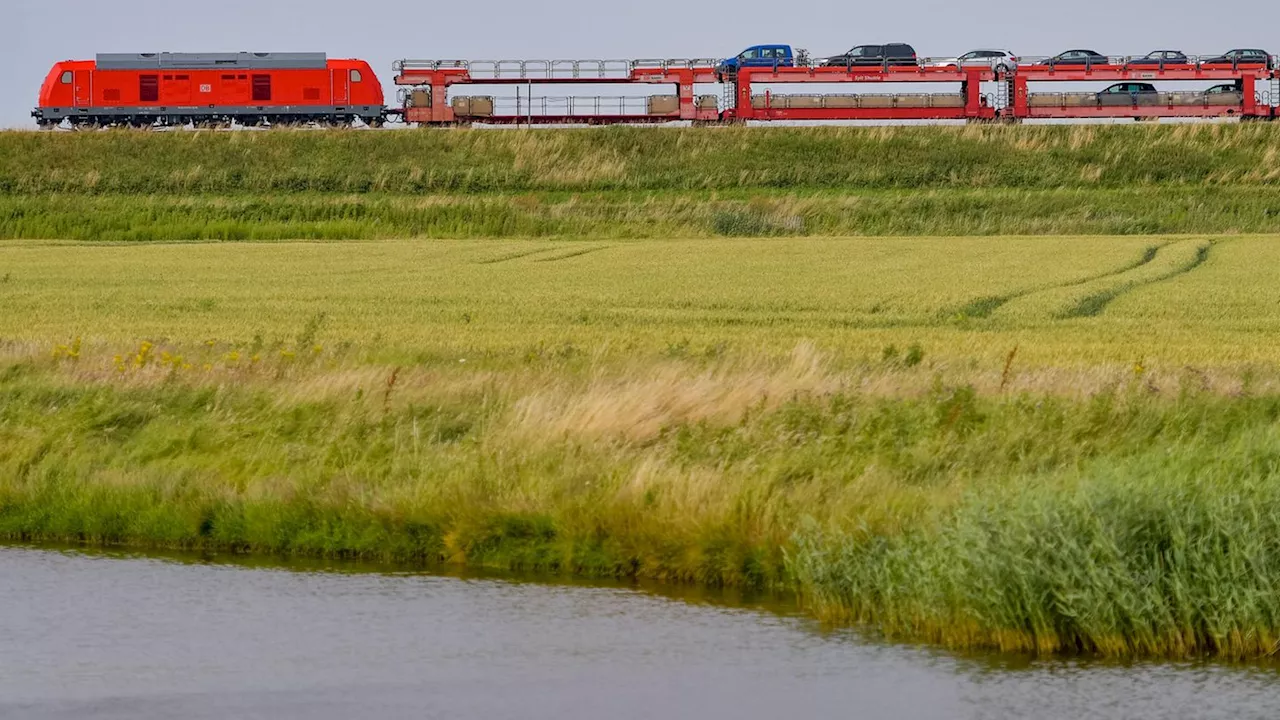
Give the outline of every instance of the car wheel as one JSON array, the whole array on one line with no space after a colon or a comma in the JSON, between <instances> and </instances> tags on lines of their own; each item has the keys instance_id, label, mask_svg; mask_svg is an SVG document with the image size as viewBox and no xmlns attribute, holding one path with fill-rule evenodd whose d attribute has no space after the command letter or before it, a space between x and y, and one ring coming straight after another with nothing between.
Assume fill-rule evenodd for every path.
<instances>
[{"instance_id":1,"label":"car wheel","mask_svg":"<svg viewBox=\"0 0 1280 720\"><path fill-rule=\"evenodd\" d=\"M1007 73L1009 69L1005 63L1000 63L995 66L995 71L999 73Z\"/></svg>"}]
</instances>

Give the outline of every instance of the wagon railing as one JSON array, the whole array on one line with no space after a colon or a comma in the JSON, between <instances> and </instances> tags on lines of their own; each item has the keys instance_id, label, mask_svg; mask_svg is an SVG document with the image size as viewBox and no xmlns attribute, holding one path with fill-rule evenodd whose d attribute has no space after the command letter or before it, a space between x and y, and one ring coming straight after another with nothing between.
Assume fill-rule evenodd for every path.
<instances>
[{"instance_id":1,"label":"wagon railing","mask_svg":"<svg viewBox=\"0 0 1280 720\"><path fill-rule=\"evenodd\" d=\"M603 79L607 80L626 79L634 69L705 69L714 67L718 61L708 58L655 58L651 59L634 59L482 60L439 60L403 59L395 62L392 69L399 74L408 71L432 71L461 68L467 70L473 80L493 79L498 80L530 79L549 80Z\"/></svg>"}]
</instances>

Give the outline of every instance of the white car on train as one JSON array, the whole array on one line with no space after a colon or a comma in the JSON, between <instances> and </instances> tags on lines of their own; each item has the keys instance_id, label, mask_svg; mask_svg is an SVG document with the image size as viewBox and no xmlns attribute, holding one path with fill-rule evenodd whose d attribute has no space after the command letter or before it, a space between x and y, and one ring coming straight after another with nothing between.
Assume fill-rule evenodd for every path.
<instances>
[{"instance_id":1,"label":"white car on train","mask_svg":"<svg viewBox=\"0 0 1280 720\"><path fill-rule=\"evenodd\" d=\"M931 67L956 67L989 67L999 72L1007 72L1017 68L1019 57L1010 51L1002 49L978 49L951 58L931 58L928 64Z\"/></svg>"}]
</instances>

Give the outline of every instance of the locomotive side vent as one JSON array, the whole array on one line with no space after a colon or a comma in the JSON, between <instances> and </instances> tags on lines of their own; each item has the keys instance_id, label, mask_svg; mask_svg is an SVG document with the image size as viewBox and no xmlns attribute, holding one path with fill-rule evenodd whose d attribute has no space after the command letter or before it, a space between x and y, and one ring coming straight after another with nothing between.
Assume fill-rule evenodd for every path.
<instances>
[{"instance_id":1,"label":"locomotive side vent","mask_svg":"<svg viewBox=\"0 0 1280 720\"><path fill-rule=\"evenodd\" d=\"M139 98L141 102L158 102L159 98L159 75L139 75Z\"/></svg>"},{"instance_id":2,"label":"locomotive side vent","mask_svg":"<svg viewBox=\"0 0 1280 720\"><path fill-rule=\"evenodd\" d=\"M258 75L256 74L252 76L252 99L256 102L269 102L271 99L271 75Z\"/></svg>"}]
</instances>

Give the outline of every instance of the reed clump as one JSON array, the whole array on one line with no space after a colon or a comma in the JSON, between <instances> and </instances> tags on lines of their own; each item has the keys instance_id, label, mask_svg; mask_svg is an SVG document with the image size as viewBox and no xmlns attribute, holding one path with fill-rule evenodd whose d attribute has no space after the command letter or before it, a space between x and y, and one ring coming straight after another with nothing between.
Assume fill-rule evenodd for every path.
<instances>
[{"instance_id":1,"label":"reed clump","mask_svg":"<svg viewBox=\"0 0 1280 720\"><path fill-rule=\"evenodd\" d=\"M1123 457L1100 456L1048 479L1022 478L969 492L951 508L927 514L891 533L837 523L826 528L811 524L797 534L791 567L819 615L871 624L891 637L924 639L953 647L981 647L1014 652L1080 652L1114 656L1182 657L1208 655L1240 659L1273 655L1278 651L1280 515L1275 509L1280 496L1280 445L1273 427L1257 426L1211 449L1205 436L1171 447L1153 435L1150 449Z\"/></svg>"}]
</instances>

